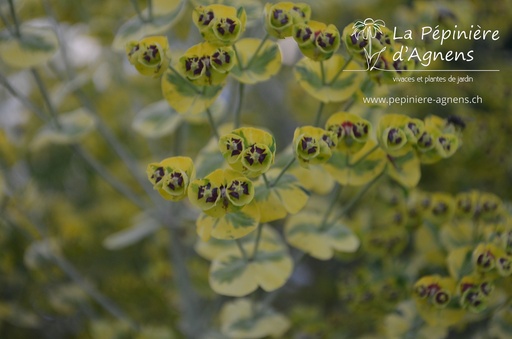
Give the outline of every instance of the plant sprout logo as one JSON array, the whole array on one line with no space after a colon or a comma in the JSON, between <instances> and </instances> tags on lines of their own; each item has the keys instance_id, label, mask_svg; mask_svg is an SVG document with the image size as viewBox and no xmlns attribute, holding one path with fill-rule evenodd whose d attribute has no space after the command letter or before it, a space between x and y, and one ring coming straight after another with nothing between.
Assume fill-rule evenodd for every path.
<instances>
[{"instance_id":1,"label":"plant sprout logo","mask_svg":"<svg viewBox=\"0 0 512 339\"><path fill-rule=\"evenodd\" d=\"M381 53L386 50L385 46L380 50L373 53L372 48L372 40L376 37L378 33L383 34L381 27L385 27L385 22L382 20L373 20L372 18L368 18L363 21L357 20L352 27L354 30L352 34L358 40L360 36L364 40L368 41L367 45L363 47L367 64L367 70L371 70L376 69L375 65L377 62ZM372 60L376 60L372 63Z\"/></svg>"}]
</instances>

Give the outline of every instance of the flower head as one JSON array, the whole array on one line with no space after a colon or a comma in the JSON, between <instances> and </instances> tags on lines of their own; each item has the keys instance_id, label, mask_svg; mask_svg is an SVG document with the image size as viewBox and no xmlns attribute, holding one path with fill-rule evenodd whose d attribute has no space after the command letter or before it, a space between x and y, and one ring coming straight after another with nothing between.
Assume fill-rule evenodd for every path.
<instances>
[{"instance_id":1,"label":"flower head","mask_svg":"<svg viewBox=\"0 0 512 339\"><path fill-rule=\"evenodd\" d=\"M186 77L197 85L217 85L223 83L229 72L234 65L234 50L230 47L218 47L207 42L204 42L191 47L180 59L180 63Z\"/></svg>"},{"instance_id":2,"label":"flower head","mask_svg":"<svg viewBox=\"0 0 512 339\"><path fill-rule=\"evenodd\" d=\"M336 147L337 141L337 137L334 132L325 130L324 129L310 126L303 126L305 127L300 127L295 130L293 142L294 151L301 166L307 168L311 165L321 164L327 162L330 158L332 154L332 149Z\"/></svg>"},{"instance_id":3,"label":"flower head","mask_svg":"<svg viewBox=\"0 0 512 339\"><path fill-rule=\"evenodd\" d=\"M302 3L280 2L276 4L268 3L265 5L264 12L265 27L268 33L276 38L281 39L292 36L292 29L295 24L306 23L309 21L311 14L311 7L307 4Z\"/></svg>"},{"instance_id":4,"label":"flower head","mask_svg":"<svg viewBox=\"0 0 512 339\"><path fill-rule=\"evenodd\" d=\"M208 6L198 6L193 12L193 22L199 30L204 39L212 44L224 46L231 45L237 40L244 31L247 19L246 13L243 7L237 9L234 7L216 4L213 4Z\"/></svg>"},{"instance_id":5,"label":"flower head","mask_svg":"<svg viewBox=\"0 0 512 339\"><path fill-rule=\"evenodd\" d=\"M195 180L191 183L188 192L188 196L191 203L200 208L206 214L213 217L219 217L231 212L237 211L251 202L254 196L254 188L252 182L239 173L230 169L226 170L218 169L208 175L204 178Z\"/></svg>"},{"instance_id":6,"label":"flower head","mask_svg":"<svg viewBox=\"0 0 512 339\"><path fill-rule=\"evenodd\" d=\"M354 114L343 112L339 112L334 114L327 120L325 129L333 133L336 138L337 149L342 152L350 154L354 154L361 150L366 144L368 142L372 127L369 121L365 120Z\"/></svg>"},{"instance_id":7,"label":"flower head","mask_svg":"<svg viewBox=\"0 0 512 339\"><path fill-rule=\"evenodd\" d=\"M148 76L159 77L165 72L170 62L170 53L168 41L165 36L153 36L151 37L147 37L139 41L132 41L126 45L126 53L131 64L143 75Z\"/></svg>"},{"instance_id":8,"label":"flower head","mask_svg":"<svg viewBox=\"0 0 512 339\"><path fill-rule=\"evenodd\" d=\"M174 201L178 201L184 199L187 195L188 186L193 177L195 172L192 160L190 158L178 156L179 157L171 157L163 160L159 163L152 163L148 165L146 171L148 178L153 185L154 189L157 190L164 199Z\"/></svg>"},{"instance_id":9,"label":"flower head","mask_svg":"<svg viewBox=\"0 0 512 339\"><path fill-rule=\"evenodd\" d=\"M236 170L251 178L256 177L266 172L274 162L276 148L273 136L267 132L260 129L249 127L244 127L234 130L229 134L222 136L219 140L219 148L223 156L231 167Z\"/></svg>"},{"instance_id":10,"label":"flower head","mask_svg":"<svg viewBox=\"0 0 512 339\"><path fill-rule=\"evenodd\" d=\"M316 61L327 60L337 51L340 45L340 34L335 25L327 25L321 22L315 21L310 21L307 23L300 23L293 26L292 35L294 39L297 43L302 53L307 57Z\"/></svg>"}]
</instances>

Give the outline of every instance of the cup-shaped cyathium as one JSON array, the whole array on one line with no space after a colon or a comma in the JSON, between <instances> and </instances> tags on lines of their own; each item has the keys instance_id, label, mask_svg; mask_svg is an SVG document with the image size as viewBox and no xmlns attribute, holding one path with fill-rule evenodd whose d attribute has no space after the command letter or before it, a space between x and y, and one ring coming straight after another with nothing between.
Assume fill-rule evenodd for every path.
<instances>
[{"instance_id":1,"label":"cup-shaped cyathium","mask_svg":"<svg viewBox=\"0 0 512 339\"><path fill-rule=\"evenodd\" d=\"M141 74L146 76L159 77L165 72L170 62L170 53L168 41L165 36L153 36L144 38L139 41L135 41L129 42L126 46L126 53L130 62L137 70Z\"/></svg>"},{"instance_id":2,"label":"cup-shaped cyathium","mask_svg":"<svg viewBox=\"0 0 512 339\"><path fill-rule=\"evenodd\" d=\"M268 33L276 38L281 39L292 36L292 30L294 25L308 22L311 15L311 9L309 5L304 3L280 2L275 4L267 3L264 8L264 13L265 27Z\"/></svg>"},{"instance_id":3,"label":"cup-shaped cyathium","mask_svg":"<svg viewBox=\"0 0 512 339\"><path fill-rule=\"evenodd\" d=\"M215 4L207 6L199 6L195 8L192 15L193 21L196 26L205 40L212 44L226 46L231 45L237 41L245 30L247 16L244 7L237 8L230 6Z\"/></svg>"},{"instance_id":4,"label":"cup-shaped cyathium","mask_svg":"<svg viewBox=\"0 0 512 339\"><path fill-rule=\"evenodd\" d=\"M167 158L158 163L150 163L147 167L146 171L149 181L153 184L153 188L159 192L164 199L172 201L178 201L184 199L187 195L188 186L195 173L193 162L189 157L177 156L173 157Z\"/></svg>"}]
</instances>

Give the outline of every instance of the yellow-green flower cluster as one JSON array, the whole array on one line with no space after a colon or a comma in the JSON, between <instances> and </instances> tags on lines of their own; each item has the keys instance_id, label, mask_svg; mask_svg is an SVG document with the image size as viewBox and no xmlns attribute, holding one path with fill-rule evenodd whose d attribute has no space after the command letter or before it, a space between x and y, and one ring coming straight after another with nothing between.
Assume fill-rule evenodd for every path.
<instances>
[{"instance_id":1,"label":"yellow-green flower cluster","mask_svg":"<svg viewBox=\"0 0 512 339\"><path fill-rule=\"evenodd\" d=\"M170 62L170 53L168 41L165 36L152 36L144 38L139 41L132 41L126 45L126 51L129 61L137 70L141 74L146 76L159 77L165 72Z\"/></svg>"},{"instance_id":2,"label":"yellow-green flower cluster","mask_svg":"<svg viewBox=\"0 0 512 339\"><path fill-rule=\"evenodd\" d=\"M243 7L237 9L233 7L217 4L213 4L208 6L197 6L193 12L192 18L195 25L199 30L204 39L210 43L216 45L226 46L231 45L236 41L245 30L247 18L246 13Z\"/></svg>"},{"instance_id":3,"label":"yellow-green flower cluster","mask_svg":"<svg viewBox=\"0 0 512 339\"><path fill-rule=\"evenodd\" d=\"M240 173L230 169L224 170L218 169L208 175L204 178L195 180L191 183L188 192L188 196L191 203L202 210L206 214L213 217L220 217L228 213L239 210L244 206L250 203L254 197L254 188L252 182Z\"/></svg>"},{"instance_id":4,"label":"yellow-green flower cluster","mask_svg":"<svg viewBox=\"0 0 512 339\"><path fill-rule=\"evenodd\" d=\"M512 257L506 253L504 249L494 244L486 243L482 243L477 246L473 252L472 259L475 268L478 273L487 274L492 272L496 273L500 276L510 276L512 273Z\"/></svg>"},{"instance_id":5,"label":"yellow-green flower cluster","mask_svg":"<svg viewBox=\"0 0 512 339\"><path fill-rule=\"evenodd\" d=\"M354 154L360 151L370 139L372 128L372 126L370 122L354 114L346 112L339 112L332 115L327 121L325 125L325 129L333 133L336 137L336 141L335 143L338 151L349 154Z\"/></svg>"},{"instance_id":6,"label":"yellow-green flower cluster","mask_svg":"<svg viewBox=\"0 0 512 339\"><path fill-rule=\"evenodd\" d=\"M164 199L172 201L178 201L184 199L187 195L188 186L195 174L195 170L191 158L178 156L165 159L158 163L150 163L147 167L146 172L149 180L153 185L154 189L157 190Z\"/></svg>"},{"instance_id":7,"label":"yellow-green flower cluster","mask_svg":"<svg viewBox=\"0 0 512 339\"><path fill-rule=\"evenodd\" d=\"M333 24L327 25L324 23L316 21L311 21L294 25L292 34L294 39L297 43L302 53L307 57L313 60L318 61L326 60L332 57L333 54L337 51L340 46L340 35L338 29Z\"/></svg>"},{"instance_id":8,"label":"yellow-green flower cluster","mask_svg":"<svg viewBox=\"0 0 512 339\"><path fill-rule=\"evenodd\" d=\"M234 65L234 52L232 48L228 46L217 46L208 42L205 42L195 45L188 49L180 59L180 65L183 72L187 78L197 85L215 85L222 84L226 78L229 72Z\"/></svg>"},{"instance_id":9,"label":"yellow-green flower cluster","mask_svg":"<svg viewBox=\"0 0 512 339\"><path fill-rule=\"evenodd\" d=\"M486 309L489 303L489 298L494 289L494 286L492 282L475 276L464 276L461 280L458 285L458 291L460 303L461 307L470 311L474 313L479 313Z\"/></svg>"},{"instance_id":10,"label":"yellow-green flower cluster","mask_svg":"<svg viewBox=\"0 0 512 339\"><path fill-rule=\"evenodd\" d=\"M260 129L249 127L243 127L232 131L232 132L221 137L218 144L222 155L233 169L242 173L249 178L254 178L266 172L274 162L276 147L274 137L269 133Z\"/></svg>"},{"instance_id":11,"label":"yellow-green flower cluster","mask_svg":"<svg viewBox=\"0 0 512 339\"><path fill-rule=\"evenodd\" d=\"M443 277L436 275L428 276L423 277L416 282L414 286L414 296L419 302L430 305L435 308L440 309L444 308L448 305L454 294L456 287L455 281L451 278L447 277Z\"/></svg>"},{"instance_id":12,"label":"yellow-green flower cluster","mask_svg":"<svg viewBox=\"0 0 512 339\"><path fill-rule=\"evenodd\" d=\"M406 154L412 149L416 150L422 163L431 164L448 157L452 156L460 146L460 135L453 132L446 120L435 116L428 117L423 121L398 114L387 114L380 120L377 132L377 138L382 149L388 154L392 156L401 156Z\"/></svg>"},{"instance_id":13,"label":"yellow-green flower cluster","mask_svg":"<svg viewBox=\"0 0 512 339\"><path fill-rule=\"evenodd\" d=\"M489 193L483 193L476 191L471 191L469 192L459 193L456 197L457 216L476 219L480 218L488 220L493 220L501 214L503 205L501 199L496 195Z\"/></svg>"},{"instance_id":14,"label":"yellow-green flower cluster","mask_svg":"<svg viewBox=\"0 0 512 339\"><path fill-rule=\"evenodd\" d=\"M265 28L269 34L279 39L281 39L292 36L292 32L294 25L308 22L311 15L311 9L309 5L304 3L280 2L276 4L266 3L264 10Z\"/></svg>"},{"instance_id":15,"label":"yellow-green flower cluster","mask_svg":"<svg viewBox=\"0 0 512 339\"><path fill-rule=\"evenodd\" d=\"M276 38L281 39L288 37L293 37L303 54L310 59L317 61L327 60L337 51L340 46L341 41L340 34L337 28L333 24L327 25L324 23L316 21L310 21L311 9L309 5L301 3L281 2L275 4L267 3L265 7L265 27L268 33Z\"/></svg>"},{"instance_id":16,"label":"yellow-green flower cluster","mask_svg":"<svg viewBox=\"0 0 512 339\"><path fill-rule=\"evenodd\" d=\"M298 158L300 166L307 168L311 165L323 164L329 160L332 154L332 149L336 147L337 141L337 137L334 132L311 126L304 126L296 129L294 133L293 147L297 160Z\"/></svg>"}]
</instances>

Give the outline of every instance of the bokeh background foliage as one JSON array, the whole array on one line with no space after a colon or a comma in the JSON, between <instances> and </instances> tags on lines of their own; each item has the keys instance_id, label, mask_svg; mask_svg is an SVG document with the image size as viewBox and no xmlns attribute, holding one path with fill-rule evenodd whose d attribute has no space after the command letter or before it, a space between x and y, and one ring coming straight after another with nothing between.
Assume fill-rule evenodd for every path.
<instances>
[{"instance_id":1,"label":"bokeh background foliage","mask_svg":"<svg viewBox=\"0 0 512 339\"><path fill-rule=\"evenodd\" d=\"M157 134L152 126L138 124L145 108L163 99L159 81L138 75L113 43L122 25L136 16L135 6L146 8L146 1L114 1L14 0L18 21L57 30L62 48L37 69L21 69L0 58L2 85L0 92L0 154L2 173L0 180L0 338L181 338L199 328L206 338L221 338L219 312L228 298L215 295L208 283L209 262L197 255L195 225L196 214L167 208L169 224L163 227L153 218L155 210L145 208L144 189L152 190L145 178L132 178L130 170L178 153L196 158L212 135L205 115L184 118L176 113ZM291 325L286 338L416 337L505 338L512 325L510 303L498 311L466 316L456 327L426 326L411 299L413 284L400 271L422 267L417 276L446 273L447 244L425 232L412 217L406 225L396 220L415 196L388 181L367 193L350 216L364 246L354 254L336 254L333 260L321 261L306 256L296 268L288 284L271 300L275 309L286 315ZM390 26L412 27L474 23L500 31L500 41L455 42L445 48L475 49L472 69L497 68L500 73L473 73L474 82L466 84L371 85L374 95L447 96L482 96L482 105L437 105L371 106L362 104L360 98L325 105L324 117L342 109L351 100L356 100L350 111L376 121L385 113L399 113L422 119L433 113L444 118L455 114L466 122L462 148L451 158L422 168L419 189L425 192L445 192L453 196L473 189L498 195L510 210L512 174L512 117L511 113L512 1L443 1L309 0L315 19L335 24L340 31L355 20L370 17L382 19ZM293 65L301 56L298 51L282 43L283 63L280 72L265 82L247 86L242 110L244 124L264 126L275 135L278 155L292 140L295 127L312 123L319 102L308 95L295 81ZM37 88L37 78L43 81L58 112L73 112L82 106L94 115L97 122L81 119L81 129L69 133L84 133L79 146L57 146L55 136L41 135L42 122L8 90L7 83L43 110L48 104ZM166 19L173 22L160 33L168 36L174 58L202 39L191 21L193 4L205 1L186 1ZM237 103L238 84L231 77L212 110L216 119L226 122ZM261 38L265 32L259 21L265 2L244 0L250 22L244 36ZM399 240L398 246L390 250L370 246L382 219L397 223L404 229L383 232L382 238ZM121 195L90 167L89 158L136 194L133 200ZM0 0L2 34L13 28L7 0ZM510 276L498 284L499 291L510 298ZM468 68L464 63L437 63L432 68ZM113 150L108 136L114 136L123 147ZM357 190L346 189L341 200L348 200ZM311 200L312 209L326 200ZM265 293L257 290L255 301ZM365 225L375 225L377 229L365 229ZM251 306L239 304L240 310Z\"/></svg>"}]
</instances>

